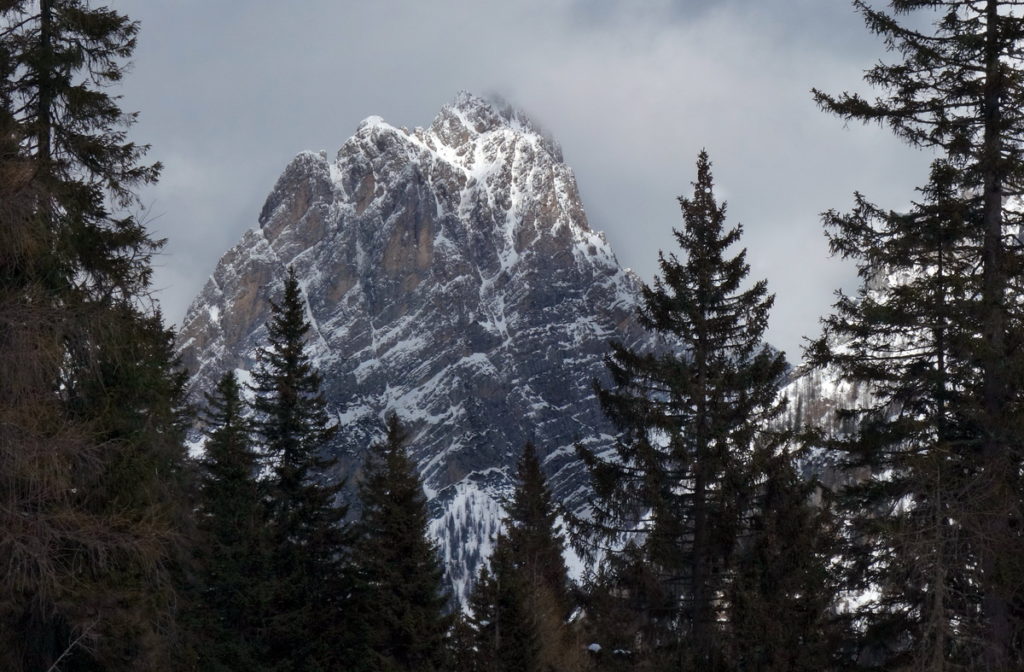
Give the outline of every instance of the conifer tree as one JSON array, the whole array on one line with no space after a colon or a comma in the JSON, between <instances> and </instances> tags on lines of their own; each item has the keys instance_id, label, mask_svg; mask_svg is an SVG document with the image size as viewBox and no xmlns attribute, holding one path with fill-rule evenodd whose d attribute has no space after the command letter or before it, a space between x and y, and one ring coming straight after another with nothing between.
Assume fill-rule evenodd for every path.
<instances>
[{"instance_id":1,"label":"conifer tree","mask_svg":"<svg viewBox=\"0 0 1024 672\"><path fill-rule=\"evenodd\" d=\"M357 599L366 631L366 643L369 650L367 670L402 670L428 672L447 669L447 634L450 618L445 615L446 597L441 588L442 572L436 547L427 537L427 509L421 481L406 451L408 437L397 416L393 412L387 419L385 439L371 447L359 486L359 493L363 509L358 526L354 554L360 593Z\"/></svg>"},{"instance_id":2,"label":"conifer tree","mask_svg":"<svg viewBox=\"0 0 1024 672\"><path fill-rule=\"evenodd\" d=\"M654 567L647 559L647 553L633 540L629 540L622 548L606 549L606 557L586 578L581 600L585 616L585 630L588 646L596 644L598 648L590 648L596 669L609 672L661 669L678 663L652 652L649 644L671 635L671 620L678 609L677 598L668 589L659 568Z\"/></svg>"},{"instance_id":3,"label":"conifer tree","mask_svg":"<svg viewBox=\"0 0 1024 672\"><path fill-rule=\"evenodd\" d=\"M306 350L306 339L311 327L305 316L305 305L293 267L289 269L280 303L271 300L271 317L267 324L267 345L258 351L258 364L253 373L255 422L254 427L271 470L267 483L267 522L270 550L268 571L270 578L261 626L267 661L278 670L303 670L332 669L345 663L342 642L346 627L346 598L350 591L346 568L351 538L342 523L348 509L336 501L343 484L326 482L326 472L337 461L324 455L327 444L338 428L331 424L320 388L320 378Z\"/></svg>"},{"instance_id":4,"label":"conifer tree","mask_svg":"<svg viewBox=\"0 0 1024 672\"><path fill-rule=\"evenodd\" d=\"M571 607L567 572L563 554L563 542L552 495L542 471L536 450L532 443L527 443L517 466L517 484L507 511L505 522L506 531L496 539L489 570L483 571L474 589L471 601L483 669L534 670L570 670L579 668L581 652L566 623Z\"/></svg>"},{"instance_id":5,"label":"conifer tree","mask_svg":"<svg viewBox=\"0 0 1024 672\"><path fill-rule=\"evenodd\" d=\"M514 559L515 551L506 536L499 534L489 561L490 567L483 567L470 597L469 605L473 615L471 625L475 634L475 669L491 672L511 672L515 670L527 672L549 669L543 662L541 650L542 616L530 610L530 588L524 574L518 571Z\"/></svg>"},{"instance_id":6,"label":"conifer tree","mask_svg":"<svg viewBox=\"0 0 1024 672\"><path fill-rule=\"evenodd\" d=\"M829 500L812 503L814 493L821 487L812 480L805 480L797 473L791 452L759 449L755 448L751 486L753 503L740 538L735 558L734 576L727 590L728 636L725 641L730 669L764 672L817 672L832 669L845 657L844 621L835 614L834 606L839 589L836 578L830 568L838 549Z\"/></svg>"},{"instance_id":7,"label":"conifer tree","mask_svg":"<svg viewBox=\"0 0 1024 672\"><path fill-rule=\"evenodd\" d=\"M265 588L264 561L268 549L264 538L262 489L257 480L259 461L255 452L241 388L234 371L229 371L220 379L213 393L206 396L208 407L204 420L207 439L201 465L198 516L197 524L201 534L198 551L201 574L197 629L202 641L198 648L204 670L260 669L260 641L257 618L263 606L261 592Z\"/></svg>"},{"instance_id":8,"label":"conifer tree","mask_svg":"<svg viewBox=\"0 0 1024 672\"><path fill-rule=\"evenodd\" d=\"M160 166L140 163L147 149L125 140L134 116L123 112L107 88L121 80L139 27L116 11L92 8L82 0L11 1L0 6L0 164L4 205L0 211L0 352L0 553L6 564L0 583L0 667L11 670L82 669L166 669L176 655L174 569L183 561L189 525L181 375L175 372L172 339L148 300L151 254L161 246L130 211L138 205L135 189L156 179Z\"/></svg>"},{"instance_id":9,"label":"conifer tree","mask_svg":"<svg viewBox=\"0 0 1024 672\"><path fill-rule=\"evenodd\" d=\"M543 600L552 604L554 618L559 621L564 620L570 610L567 570L563 555L564 544L553 495L544 476L535 446L528 441L517 465L516 478L517 484L507 511L506 522L506 534L516 567L520 569L525 579L534 589L549 594Z\"/></svg>"},{"instance_id":10,"label":"conifer tree","mask_svg":"<svg viewBox=\"0 0 1024 672\"><path fill-rule=\"evenodd\" d=\"M477 672L486 668L479 665L478 661L477 638L477 632L472 622L472 617L465 613L459 612L455 614L449 636L448 657L451 669L469 672Z\"/></svg>"},{"instance_id":11,"label":"conifer tree","mask_svg":"<svg viewBox=\"0 0 1024 672\"><path fill-rule=\"evenodd\" d=\"M725 206L715 202L710 164L706 152L700 153L692 198L680 198L685 227L674 234L686 258L660 255L661 274L652 287L645 287L638 315L641 325L662 337L663 351L640 353L614 342L607 362L615 388L596 387L604 411L623 433L612 460L581 447L579 451L590 469L596 496L591 504L596 532L609 542L612 555L623 544L640 552L646 582L653 578L655 591L636 587L656 599L643 605L650 610L642 620L644 640L633 642L646 656L663 664L710 670L725 668L723 617L735 551L745 513L743 498L749 487L751 453L763 427L782 412L777 392L786 367L783 355L768 348L762 340L773 299L762 280L740 290L749 270L744 250L729 258L726 253L740 240L741 226L725 227Z\"/></svg>"},{"instance_id":12,"label":"conifer tree","mask_svg":"<svg viewBox=\"0 0 1024 672\"><path fill-rule=\"evenodd\" d=\"M835 313L825 320L826 331L809 352L814 363L831 367L845 379L869 385L871 401L840 412L841 426L848 430L825 441L850 469L870 469L870 476L843 489L840 500L847 523L845 557L849 588L878 596L863 603L857 614L862 660L890 665L957 665L979 660L980 650L965 645L980 616L980 581L969 569L977 566L976 551L959 529L967 522L972 497L969 486L980 468L968 447L979 438L964 410L971 404L964 396L977 372L964 357L974 325L957 307L966 305L970 291L969 212L955 199L954 171L945 161L936 161L924 201L907 214L885 213L861 199L850 215L828 214L834 248L858 259L864 284L856 297L840 296Z\"/></svg>"},{"instance_id":13,"label":"conifer tree","mask_svg":"<svg viewBox=\"0 0 1024 672\"><path fill-rule=\"evenodd\" d=\"M851 214L826 213L833 251L858 260L865 286L855 299L841 295L812 354L817 364L834 367L845 379L867 384L874 402L844 414L856 428L849 435L835 437L835 446L852 466L870 467L871 478L845 492L852 515L848 559L855 588L879 596L863 609L866 657L890 665L919 665L938 670L963 666L998 671L1021 668L1024 633L1021 605L1024 576L1022 525L1022 408L1024 353L1022 346L1020 213L1008 197L1018 195L1024 164L1024 98L1021 44L1024 21L1018 0L949 1L899 0L888 13L855 1L867 24L898 56L895 63L880 63L867 72L866 80L884 92L878 99L814 92L821 107L844 118L884 123L909 144L939 152L921 201L905 214L884 212L859 196ZM934 20L932 30L920 31L902 17L916 12Z\"/></svg>"}]
</instances>

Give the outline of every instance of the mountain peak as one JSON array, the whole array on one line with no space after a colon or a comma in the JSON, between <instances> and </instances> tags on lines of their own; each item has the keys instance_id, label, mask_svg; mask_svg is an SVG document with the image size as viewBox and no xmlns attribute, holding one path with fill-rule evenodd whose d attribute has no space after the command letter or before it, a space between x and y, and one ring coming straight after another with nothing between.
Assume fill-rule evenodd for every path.
<instances>
[{"instance_id":1,"label":"mountain peak","mask_svg":"<svg viewBox=\"0 0 1024 672\"><path fill-rule=\"evenodd\" d=\"M390 125L381 117L377 115L371 115L362 120L357 127L357 133L365 129L386 126L390 128Z\"/></svg>"},{"instance_id":2,"label":"mountain peak","mask_svg":"<svg viewBox=\"0 0 1024 672\"><path fill-rule=\"evenodd\" d=\"M343 430L332 450L340 459L341 477L355 474L366 446L380 435L382 417L396 411L413 433L411 452L420 469L431 504L431 529L445 554L450 578L461 598L500 525L501 502L521 448L528 439L538 445L558 496L572 507L581 505L582 468L574 458L574 445L582 436L605 446L612 431L599 409L590 381L604 374L603 357L608 339L632 343L639 336L632 318L639 283L619 267L604 237L589 229L574 177L551 141L524 115L500 100L488 100L463 92L443 108L429 128L406 131L369 116L330 162L323 153L303 152L290 162L267 199L257 226L224 256L187 315L180 337L182 359L193 372L191 395L198 403L224 371L236 369L243 380L265 335L267 305L291 265L297 273L313 328L310 346L324 379L324 393Z\"/></svg>"},{"instance_id":3,"label":"mountain peak","mask_svg":"<svg viewBox=\"0 0 1024 672\"><path fill-rule=\"evenodd\" d=\"M561 148L551 135L539 124L520 108L516 107L497 94L481 97L464 90L456 95L453 100L443 106L440 112L431 125L430 130L450 146L457 147L488 134L505 131L517 134L535 136L557 162L563 161Z\"/></svg>"},{"instance_id":4,"label":"mountain peak","mask_svg":"<svg viewBox=\"0 0 1024 672\"><path fill-rule=\"evenodd\" d=\"M520 119L530 123L524 114L499 96L495 95L484 98L462 89L449 103L444 105L435 123L439 120L452 115L457 116L477 133L481 134L502 128L514 127Z\"/></svg>"}]
</instances>

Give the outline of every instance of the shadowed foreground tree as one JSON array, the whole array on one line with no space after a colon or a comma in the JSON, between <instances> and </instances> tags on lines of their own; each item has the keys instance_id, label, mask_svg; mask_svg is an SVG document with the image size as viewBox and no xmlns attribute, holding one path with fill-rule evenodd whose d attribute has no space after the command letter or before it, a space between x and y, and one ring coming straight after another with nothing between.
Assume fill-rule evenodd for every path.
<instances>
[{"instance_id":1,"label":"shadowed foreground tree","mask_svg":"<svg viewBox=\"0 0 1024 672\"><path fill-rule=\"evenodd\" d=\"M564 671L581 669L583 650L566 621L572 606L566 567L563 557L563 541L552 494L545 479L535 447L527 442L517 466L517 486L507 510L504 534L498 536L490 561L490 569L483 570L471 597L478 670Z\"/></svg>"},{"instance_id":2,"label":"shadowed foreground tree","mask_svg":"<svg viewBox=\"0 0 1024 672\"><path fill-rule=\"evenodd\" d=\"M838 551L838 537L829 495L813 480L806 480L798 473L792 453L759 447L755 449L752 467L751 494L753 502L736 552L734 575L727 590L728 636L724 642L730 669L754 672L815 672L839 669L847 656L845 648L846 620L835 613L839 585L831 566ZM819 504L812 503L816 489L821 493Z\"/></svg>"},{"instance_id":3,"label":"shadowed foreground tree","mask_svg":"<svg viewBox=\"0 0 1024 672\"><path fill-rule=\"evenodd\" d=\"M259 621L266 586L265 563L268 551L263 512L263 489L258 481L259 459L255 451L241 388L234 372L230 371L221 378L212 394L208 394L204 428L207 438L200 463L199 500L197 525L200 535L197 551L200 573L197 615L198 654L202 669L210 671L243 669L254 671L262 669Z\"/></svg>"},{"instance_id":4,"label":"shadowed foreground tree","mask_svg":"<svg viewBox=\"0 0 1024 672\"><path fill-rule=\"evenodd\" d=\"M573 670L579 668L581 649L566 622L574 606L564 556L564 539L557 521L558 513L554 498L543 472L538 454L532 443L527 443L517 465L516 478L517 486L507 511L505 542L509 549L512 567L523 589L524 609L536 621L539 669Z\"/></svg>"},{"instance_id":5,"label":"shadowed foreground tree","mask_svg":"<svg viewBox=\"0 0 1024 672\"><path fill-rule=\"evenodd\" d=\"M513 549L504 535L499 534L489 561L489 567L482 568L469 599L469 606L472 611L470 622L473 653L471 669L483 672L510 672L514 670L529 672L547 669L541 661L541 619L528 608L528 587L522 575L516 571L513 559Z\"/></svg>"},{"instance_id":6,"label":"shadowed foreground tree","mask_svg":"<svg viewBox=\"0 0 1024 672\"><path fill-rule=\"evenodd\" d=\"M786 367L783 355L767 347L762 339L773 300L763 280L741 290L749 270L744 251L728 257L729 249L739 242L742 228L725 226L725 206L715 202L709 157L700 153L692 198L680 198L685 226L674 234L686 258L661 255L661 275L643 291L638 317L640 324L662 339L658 351L636 352L616 342L607 361L615 388L596 387L603 409L622 432L613 457L601 456L581 447L578 451L590 470L595 490L590 531L605 541L610 566L594 587L607 591L592 602L619 614L631 632L618 631L618 639L631 656L630 664L649 669L731 669L753 622L751 612L740 620L734 608L740 596L752 601L756 580L737 592L736 576L738 559L755 541L752 527L759 514L763 522L764 480L774 475L762 469L763 455L788 462L782 434L767 430L783 409L778 393ZM817 636L812 632L793 633L790 641ZM769 484L776 488L789 487L789 480ZM772 567L764 570L785 574L785 567ZM600 627L596 631L613 632L616 626Z\"/></svg>"},{"instance_id":7,"label":"shadowed foreground tree","mask_svg":"<svg viewBox=\"0 0 1024 672\"><path fill-rule=\"evenodd\" d=\"M939 153L921 201L905 214L883 212L859 196L851 214L826 213L833 251L857 260L865 286L855 299L840 295L825 334L810 353L818 365L834 367L844 379L866 385L874 397L871 403L843 414L857 429L833 444L850 466L870 467L872 477L844 493L852 517L847 562L853 589L873 596L862 608L864 663L948 669L1016 670L1024 666L1024 483L1024 350L1021 215L1016 199L1024 183L1024 16L1020 0L892 0L889 13L854 1L869 26L897 56L894 64L882 62L867 71L866 80L883 92L877 99L814 92L821 107L844 118L884 123L909 144ZM931 29L917 29L919 17L932 20Z\"/></svg>"},{"instance_id":8,"label":"shadowed foreground tree","mask_svg":"<svg viewBox=\"0 0 1024 672\"><path fill-rule=\"evenodd\" d=\"M265 657L273 670L328 670L351 665L347 642L351 615L348 565L351 537L342 522L348 509L337 502L343 483L325 483L327 470L337 462L323 454L338 426L331 424L320 388L320 377L306 351L306 339L311 327L305 315L305 305L293 268L289 268L280 302L271 301L271 315L267 325L267 345L258 351L258 364L254 372L254 427L272 471L266 482L266 521L269 550L265 572L268 580L259 627L266 650Z\"/></svg>"},{"instance_id":9,"label":"shadowed foreground tree","mask_svg":"<svg viewBox=\"0 0 1024 672\"><path fill-rule=\"evenodd\" d=\"M151 256L160 246L131 211L138 206L135 189L156 179L160 166L140 163L147 149L125 140L134 115L123 113L107 88L121 80L139 26L113 10L92 8L80 0L0 3L0 337L0 552L5 568L0 577L0 668L14 671L61 670L157 670L172 667L181 643L177 641L174 572L185 556L188 521L180 375L176 373L171 338L148 301Z\"/></svg>"},{"instance_id":10,"label":"shadowed foreground tree","mask_svg":"<svg viewBox=\"0 0 1024 672\"><path fill-rule=\"evenodd\" d=\"M825 445L841 454L846 467L870 471L869 475L841 490L840 504L846 523L844 565L849 590L871 594L855 612L861 660L866 664L955 666L979 662L981 651L973 645L982 607L977 549L963 529L970 515L971 484L980 474L973 445L980 435L964 411L971 403L963 398L977 369L963 358L973 324L963 311L972 281L965 242L971 215L956 202L952 167L940 160L934 164L931 184L922 191L926 199L907 214L886 213L861 200L850 215L827 214L834 248L858 259L864 284L856 297L840 296L835 313L825 320L826 333L810 351L812 361L837 371L844 379L868 385L872 398L838 414L849 431L830 438Z\"/></svg>"},{"instance_id":11,"label":"shadowed foreground tree","mask_svg":"<svg viewBox=\"0 0 1024 672\"><path fill-rule=\"evenodd\" d=\"M406 451L408 437L397 416L392 413L386 420L387 437L370 448L359 489L363 509L354 550L359 588L358 602L366 635L367 669L377 671L401 670L426 672L447 670L447 634L451 618L445 615L446 596L441 589L442 570L436 547L427 537L427 509L421 481Z\"/></svg>"}]
</instances>

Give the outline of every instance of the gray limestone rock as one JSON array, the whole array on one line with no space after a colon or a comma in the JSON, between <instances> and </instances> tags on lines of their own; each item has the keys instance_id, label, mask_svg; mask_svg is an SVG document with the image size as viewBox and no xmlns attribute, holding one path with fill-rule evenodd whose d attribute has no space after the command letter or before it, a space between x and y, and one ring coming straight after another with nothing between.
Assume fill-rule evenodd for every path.
<instances>
[{"instance_id":1,"label":"gray limestone rock","mask_svg":"<svg viewBox=\"0 0 1024 672\"><path fill-rule=\"evenodd\" d=\"M573 175L555 142L510 106L461 93L426 129L400 130L373 116L363 122L331 162L324 153L301 153L285 169L263 207L258 225L225 254L188 312L180 334L180 353L192 373L191 392L197 400L226 369L251 370L268 314L268 297L277 295L287 266L295 266L314 327L311 347L324 378L326 396L341 426L335 450L345 477L357 478L364 450L382 431L382 418L393 409L410 426L413 450L433 510L432 530L446 559L449 578L460 600L497 530L503 494L524 441L537 444L558 498L573 510L584 506L585 474L573 451L575 442L610 447L612 430L598 407L591 382L606 375L603 361L609 339L633 343L645 336L632 319L640 281L619 266L603 235L589 228Z\"/></svg>"}]
</instances>

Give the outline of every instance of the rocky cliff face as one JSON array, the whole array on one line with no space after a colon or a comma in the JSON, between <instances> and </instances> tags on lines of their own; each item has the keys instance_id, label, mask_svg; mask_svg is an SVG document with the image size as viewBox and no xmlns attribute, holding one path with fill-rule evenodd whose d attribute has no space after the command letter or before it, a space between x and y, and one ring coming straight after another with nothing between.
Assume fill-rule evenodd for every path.
<instances>
[{"instance_id":1,"label":"rocky cliff face","mask_svg":"<svg viewBox=\"0 0 1024 672\"><path fill-rule=\"evenodd\" d=\"M497 528L510 473L525 441L535 441L558 498L572 507L582 506L583 467L574 459L574 442L610 446L611 431L592 394L592 379L605 376L602 359L612 338L632 343L643 336L632 320L639 282L620 267L602 235L589 229L573 176L556 144L520 113L505 106L462 93L427 128L408 131L368 117L332 160L323 153L300 153L284 171L263 207L258 223L223 258L187 313L180 336L182 357L193 373L192 392L197 395L228 369L250 370L268 312L268 297L276 295L288 265L296 267L315 332L311 346L324 377L326 394L342 428L335 450L348 477L356 476L365 447L380 434L384 414L394 409L412 430L412 451L422 473L433 514L432 531L440 543L456 593L463 591Z\"/></svg>"}]
</instances>

